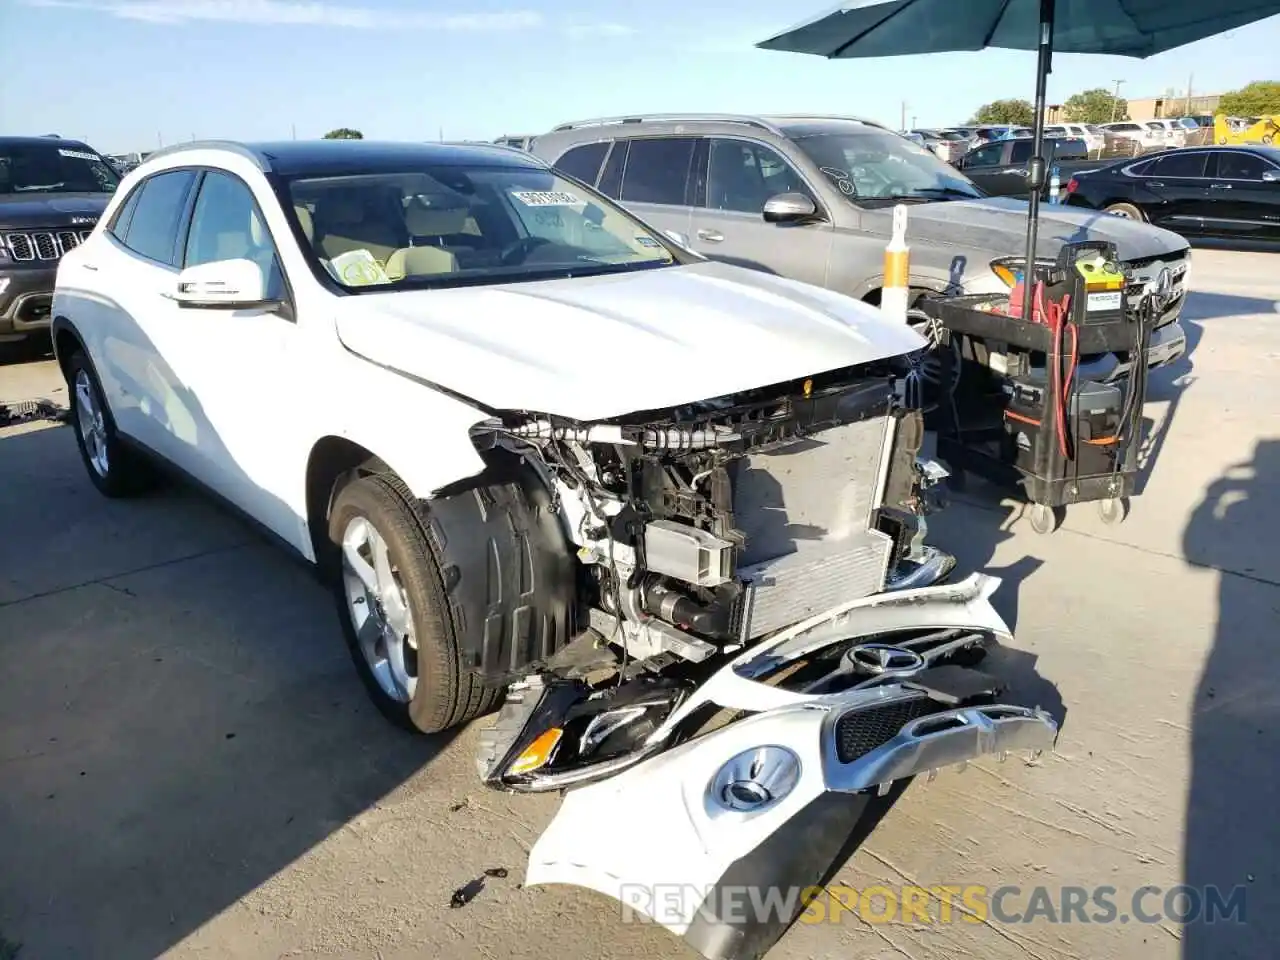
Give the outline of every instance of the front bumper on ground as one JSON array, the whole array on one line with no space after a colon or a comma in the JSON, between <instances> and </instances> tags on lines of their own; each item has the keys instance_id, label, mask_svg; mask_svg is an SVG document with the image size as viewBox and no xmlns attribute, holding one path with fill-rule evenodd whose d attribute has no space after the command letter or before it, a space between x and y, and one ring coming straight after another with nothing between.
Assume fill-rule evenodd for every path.
<instances>
[{"instance_id":1,"label":"front bumper on ground","mask_svg":"<svg viewBox=\"0 0 1280 960\"><path fill-rule=\"evenodd\" d=\"M959 584L884 594L854 602L779 634L721 669L675 712L665 728L707 703L755 713L653 756L607 779L569 792L555 819L531 851L526 884L570 883L610 895L630 910L658 922L712 960L756 960L774 944L806 906L805 895L830 877L871 796L898 781L987 755L1052 748L1057 736L1056 722L1040 710L1000 704L950 706L920 675L907 672L883 684L823 696L793 691L762 681L768 675L829 645L899 631L950 629L1009 635L988 599L999 581L976 574Z\"/></svg>"}]
</instances>

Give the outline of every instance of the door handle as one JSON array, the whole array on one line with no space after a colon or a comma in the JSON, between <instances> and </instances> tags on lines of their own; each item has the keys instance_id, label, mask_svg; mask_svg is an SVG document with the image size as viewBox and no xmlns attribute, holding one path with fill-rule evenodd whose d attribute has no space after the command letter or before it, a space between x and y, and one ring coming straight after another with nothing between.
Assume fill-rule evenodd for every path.
<instances>
[{"instance_id":1,"label":"door handle","mask_svg":"<svg viewBox=\"0 0 1280 960\"><path fill-rule=\"evenodd\" d=\"M1149 181L1145 183L1145 186L1152 188L1162 188L1166 185L1162 182L1156 181Z\"/></svg>"},{"instance_id":2,"label":"door handle","mask_svg":"<svg viewBox=\"0 0 1280 960\"><path fill-rule=\"evenodd\" d=\"M1030 171L1025 168L1017 168L1010 171L1012 173L1020 177L1026 178L1030 176Z\"/></svg>"},{"instance_id":3,"label":"door handle","mask_svg":"<svg viewBox=\"0 0 1280 960\"><path fill-rule=\"evenodd\" d=\"M709 242L720 242L724 240L724 236L717 231L706 229L700 229L695 233L699 239Z\"/></svg>"},{"instance_id":4,"label":"door handle","mask_svg":"<svg viewBox=\"0 0 1280 960\"><path fill-rule=\"evenodd\" d=\"M81 265L83 269L95 272L99 269L96 265L88 263L82 263Z\"/></svg>"},{"instance_id":5,"label":"door handle","mask_svg":"<svg viewBox=\"0 0 1280 960\"><path fill-rule=\"evenodd\" d=\"M1223 189L1227 190L1232 189L1232 185L1230 184L1214 183L1210 185L1210 189Z\"/></svg>"}]
</instances>

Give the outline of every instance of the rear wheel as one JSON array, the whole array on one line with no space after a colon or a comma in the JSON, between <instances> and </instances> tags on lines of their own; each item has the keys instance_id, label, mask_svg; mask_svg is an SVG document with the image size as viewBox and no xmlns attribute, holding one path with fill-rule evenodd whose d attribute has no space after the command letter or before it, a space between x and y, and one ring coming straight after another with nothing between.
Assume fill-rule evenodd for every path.
<instances>
[{"instance_id":1,"label":"rear wheel","mask_svg":"<svg viewBox=\"0 0 1280 960\"><path fill-rule=\"evenodd\" d=\"M1106 212L1119 217L1139 221L1144 221L1145 217L1139 208L1129 203L1114 203L1105 208Z\"/></svg>"},{"instance_id":2,"label":"rear wheel","mask_svg":"<svg viewBox=\"0 0 1280 960\"><path fill-rule=\"evenodd\" d=\"M337 496L330 516L329 537L339 550L340 561L334 584L345 633L356 668L376 705L387 718L405 728L432 734L457 726L493 709L502 689L486 685L462 665L457 628L446 595L441 563L426 532L426 506L414 499L392 476L367 476L347 484Z\"/></svg>"},{"instance_id":3,"label":"rear wheel","mask_svg":"<svg viewBox=\"0 0 1280 960\"><path fill-rule=\"evenodd\" d=\"M76 436L77 445L90 480L103 495L113 498L136 496L147 491L155 484L156 474L150 463L121 442L93 365L83 351L76 351L67 359L67 374L70 390L70 421Z\"/></svg>"}]
</instances>

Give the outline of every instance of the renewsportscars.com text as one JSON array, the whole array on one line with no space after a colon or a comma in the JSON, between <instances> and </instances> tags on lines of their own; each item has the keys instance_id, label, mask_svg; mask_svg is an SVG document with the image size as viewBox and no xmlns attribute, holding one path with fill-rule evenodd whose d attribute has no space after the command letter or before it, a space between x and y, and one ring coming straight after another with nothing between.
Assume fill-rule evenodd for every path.
<instances>
[{"instance_id":1,"label":"renewsportscars.com text","mask_svg":"<svg viewBox=\"0 0 1280 960\"><path fill-rule=\"evenodd\" d=\"M664 884L655 886L625 885L620 894L625 921L649 918L660 923L679 923L700 914L732 923L784 921L798 914L797 923L837 923L854 918L869 923L995 923L999 924L1246 923L1246 888L1144 886L1125 892L1113 886L1031 886L1002 885L870 886L860 889L847 886L808 887L715 886L707 888L686 884Z\"/></svg>"}]
</instances>

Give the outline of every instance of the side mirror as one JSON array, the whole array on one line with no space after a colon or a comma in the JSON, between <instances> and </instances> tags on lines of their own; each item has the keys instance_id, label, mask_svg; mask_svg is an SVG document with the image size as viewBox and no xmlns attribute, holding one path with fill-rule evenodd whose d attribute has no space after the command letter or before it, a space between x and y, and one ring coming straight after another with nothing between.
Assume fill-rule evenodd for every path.
<instances>
[{"instance_id":1,"label":"side mirror","mask_svg":"<svg viewBox=\"0 0 1280 960\"><path fill-rule=\"evenodd\" d=\"M271 306L276 302L266 297L266 279L259 264L247 259L231 259L200 264L180 271L174 298L181 307L192 308L237 310Z\"/></svg>"},{"instance_id":2,"label":"side mirror","mask_svg":"<svg viewBox=\"0 0 1280 960\"><path fill-rule=\"evenodd\" d=\"M763 208L763 217L766 222L773 223L796 222L813 217L817 214L817 207L813 200L805 194L792 192L777 195L768 199Z\"/></svg>"},{"instance_id":3,"label":"side mirror","mask_svg":"<svg viewBox=\"0 0 1280 960\"><path fill-rule=\"evenodd\" d=\"M684 233L677 231L668 229L663 231L664 235L670 240L683 249L692 251L691 243L689 237Z\"/></svg>"},{"instance_id":4,"label":"side mirror","mask_svg":"<svg viewBox=\"0 0 1280 960\"><path fill-rule=\"evenodd\" d=\"M1265 182L1280 182L1280 171L1272 170L1267 170L1262 173L1261 179Z\"/></svg>"}]
</instances>

